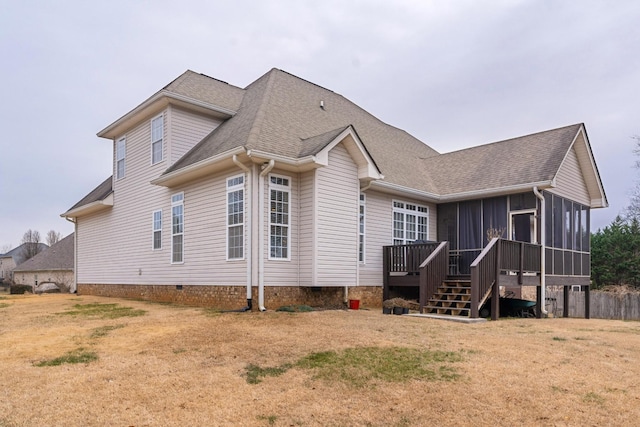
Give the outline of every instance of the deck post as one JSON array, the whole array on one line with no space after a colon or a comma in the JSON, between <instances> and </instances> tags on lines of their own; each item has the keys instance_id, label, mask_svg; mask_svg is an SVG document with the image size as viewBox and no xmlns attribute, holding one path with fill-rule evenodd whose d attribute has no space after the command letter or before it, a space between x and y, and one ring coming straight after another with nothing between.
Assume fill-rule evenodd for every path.
<instances>
[{"instance_id":1,"label":"deck post","mask_svg":"<svg viewBox=\"0 0 640 427\"><path fill-rule=\"evenodd\" d=\"M389 299L389 271L390 267L389 260L389 250L385 247L383 247L383 301Z\"/></svg>"},{"instance_id":2,"label":"deck post","mask_svg":"<svg viewBox=\"0 0 640 427\"><path fill-rule=\"evenodd\" d=\"M542 300L542 285L538 286L536 286L536 317L538 318L542 318L542 309L544 302L540 300Z\"/></svg>"},{"instance_id":3,"label":"deck post","mask_svg":"<svg viewBox=\"0 0 640 427\"><path fill-rule=\"evenodd\" d=\"M500 266L501 254L501 241L498 240L496 250L495 275L495 279L494 284L492 289L491 314L491 320L498 320L500 315L499 304L500 290L500 286L499 282L501 265Z\"/></svg>"},{"instance_id":4,"label":"deck post","mask_svg":"<svg viewBox=\"0 0 640 427\"><path fill-rule=\"evenodd\" d=\"M570 288L568 285L564 285L566 286L563 286L563 317L568 318L569 316L569 292Z\"/></svg>"},{"instance_id":5,"label":"deck post","mask_svg":"<svg viewBox=\"0 0 640 427\"><path fill-rule=\"evenodd\" d=\"M590 319L590 285L585 286L585 319Z\"/></svg>"}]
</instances>

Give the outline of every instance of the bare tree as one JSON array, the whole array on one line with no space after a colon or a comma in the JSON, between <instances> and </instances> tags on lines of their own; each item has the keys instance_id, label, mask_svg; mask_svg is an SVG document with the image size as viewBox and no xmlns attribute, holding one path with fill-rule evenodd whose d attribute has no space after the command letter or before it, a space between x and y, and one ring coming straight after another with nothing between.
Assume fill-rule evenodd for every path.
<instances>
[{"instance_id":1,"label":"bare tree","mask_svg":"<svg viewBox=\"0 0 640 427\"><path fill-rule=\"evenodd\" d=\"M23 247L22 254L23 258L22 262L26 261L39 253L41 249L40 240L40 235L38 231L29 229L28 231L24 233L22 240Z\"/></svg>"},{"instance_id":2,"label":"bare tree","mask_svg":"<svg viewBox=\"0 0 640 427\"><path fill-rule=\"evenodd\" d=\"M636 181L635 187L633 189L630 195L630 203L626 210L624 215L627 220L636 219L640 219L640 181ZM640 136L637 135L632 138L635 139L635 147L633 152L636 156L640 158ZM640 171L640 160L636 160L635 164L635 168Z\"/></svg>"},{"instance_id":3,"label":"bare tree","mask_svg":"<svg viewBox=\"0 0 640 427\"><path fill-rule=\"evenodd\" d=\"M6 244L1 246L0 247L0 255L3 254L7 253L14 247L10 244Z\"/></svg>"},{"instance_id":4,"label":"bare tree","mask_svg":"<svg viewBox=\"0 0 640 427\"><path fill-rule=\"evenodd\" d=\"M52 246L56 243L61 240L61 233L57 232L53 230L51 230L47 233L46 238L46 242L48 246Z\"/></svg>"}]
</instances>

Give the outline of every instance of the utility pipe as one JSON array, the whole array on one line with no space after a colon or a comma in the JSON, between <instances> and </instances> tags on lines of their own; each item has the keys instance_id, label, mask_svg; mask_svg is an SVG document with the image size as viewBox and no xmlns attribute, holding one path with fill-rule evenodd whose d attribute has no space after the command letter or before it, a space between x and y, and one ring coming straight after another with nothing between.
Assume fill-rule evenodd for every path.
<instances>
[{"instance_id":1,"label":"utility pipe","mask_svg":"<svg viewBox=\"0 0 640 427\"><path fill-rule=\"evenodd\" d=\"M265 190L264 177L274 168L275 162L272 158L266 165L263 165L263 169L259 176L259 235L259 267L258 272L259 284L258 282L259 290L258 302L260 311L266 311L264 304L264 257L265 235L264 226L265 204Z\"/></svg>"},{"instance_id":2,"label":"utility pipe","mask_svg":"<svg viewBox=\"0 0 640 427\"><path fill-rule=\"evenodd\" d=\"M546 271L545 260L546 229L545 200L541 192L539 191L537 186L533 186L533 192L540 201L540 206L541 230L540 232L541 240L541 299L540 308L543 315L548 315L548 312L545 307L546 301L546 280L545 271Z\"/></svg>"},{"instance_id":3,"label":"utility pipe","mask_svg":"<svg viewBox=\"0 0 640 427\"><path fill-rule=\"evenodd\" d=\"M246 256L247 268L247 307L245 307L244 311L249 311L252 306L252 238L251 234L252 226L252 187L252 178L251 171L248 167L238 160L237 155L234 154L232 158L233 162L247 174L246 185L248 197L245 197L246 205L244 211L249 214L246 217L246 226L245 230L249 230L247 242Z\"/></svg>"}]
</instances>

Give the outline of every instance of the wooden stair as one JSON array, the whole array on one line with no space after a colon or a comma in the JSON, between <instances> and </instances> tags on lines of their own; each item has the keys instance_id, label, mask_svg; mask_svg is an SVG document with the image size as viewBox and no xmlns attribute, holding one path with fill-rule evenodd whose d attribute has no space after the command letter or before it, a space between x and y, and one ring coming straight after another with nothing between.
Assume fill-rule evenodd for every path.
<instances>
[{"instance_id":1,"label":"wooden stair","mask_svg":"<svg viewBox=\"0 0 640 427\"><path fill-rule=\"evenodd\" d=\"M462 277L448 277L442 284L437 291L428 301L424 308L424 313L433 314L459 316L470 317L471 305L471 281L467 275Z\"/></svg>"}]
</instances>

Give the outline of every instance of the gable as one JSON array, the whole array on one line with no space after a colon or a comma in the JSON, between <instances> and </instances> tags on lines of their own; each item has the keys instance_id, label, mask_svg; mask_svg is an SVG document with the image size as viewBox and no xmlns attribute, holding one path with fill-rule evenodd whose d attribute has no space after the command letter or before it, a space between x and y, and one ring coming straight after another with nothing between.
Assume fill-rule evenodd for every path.
<instances>
[{"instance_id":1,"label":"gable","mask_svg":"<svg viewBox=\"0 0 640 427\"><path fill-rule=\"evenodd\" d=\"M583 172L574 146L568 152L555 178L556 186L548 190L550 192L577 202L587 206L591 205L590 195L584 180Z\"/></svg>"}]
</instances>

